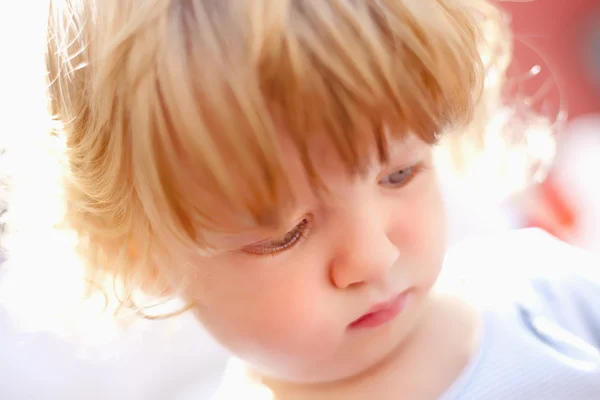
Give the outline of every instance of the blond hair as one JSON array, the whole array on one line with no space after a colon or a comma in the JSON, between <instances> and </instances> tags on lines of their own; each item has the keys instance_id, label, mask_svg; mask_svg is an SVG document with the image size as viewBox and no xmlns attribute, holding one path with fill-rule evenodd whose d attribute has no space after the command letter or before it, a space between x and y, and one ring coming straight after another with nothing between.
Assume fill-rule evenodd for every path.
<instances>
[{"instance_id":1,"label":"blond hair","mask_svg":"<svg viewBox=\"0 0 600 400\"><path fill-rule=\"evenodd\" d=\"M493 43L485 37L486 24L491 21L502 27L501 14L484 0L379 0L375 1L323 0L102 0L52 0L49 11L47 58L49 109L54 121L53 137L65 145L64 186L64 214L60 228L74 233L88 281L111 292L105 282L120 282L123 302L132 305L132 293L141 290L155 295L174 283L168 281L169 262L186 262L178 257L182 249L202 252L211 250L203 235L207 230L232 229L238 224L278 224L283 209L294 200L278 140L282 126L298 151L315 188L322 186L307 150L309 141L317 134L327 138L350 173L361 172L373 150L385 160L387 138L412 132L431 144L480 118L495 100L497 88L484 88L484 80L491 67L502 76L507 61L493 54L507 38L495 36Z\"/></svg>"}]
</instances>

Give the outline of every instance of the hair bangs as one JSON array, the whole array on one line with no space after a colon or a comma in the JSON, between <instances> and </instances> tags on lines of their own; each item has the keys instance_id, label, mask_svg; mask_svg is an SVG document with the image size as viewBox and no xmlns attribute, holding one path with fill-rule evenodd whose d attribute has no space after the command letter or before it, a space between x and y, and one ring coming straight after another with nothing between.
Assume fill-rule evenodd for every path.
<instances>
[{"instance_id":1,"label":"hair bangs","mask_svg":"<svg viewBox=\"0 0 600 400\"><path fill-rule=\"evenodd\" d=\"M138 163L140 178L152 170L160 185L147 184L143 198L152 200L156 221L164 221L165 209L170 209L178 223L196 238L198 226L215 228L224 221L216 216L236 217L238 223L277 224L278 212L293 202L280 144L282 134L292 140L315 187L320 186L319 173L315 169L308 151L310 141L316 136L325 136L332 144L336 154L351 173L361 171L375 151L385 161L387 135L401 136L411 132L432 145L438 136L450 126L467 122L473 112L482 81L483 69L477 52L478 32L472 13L462 5L448 1L404 2L393 1L357 2L344 0L314 1L243 2L174 1L163 23L147 27L150 32L163 31L152 42L157 43L151 67L145 68L143 77L138 77L134 104L150 107L131 119L142 124L135 131L133 148L143 162ZM196 179L191 181L185 177L191 172ZM139 47L145 45L138 34Z\"/></svg>"}]
</instances>

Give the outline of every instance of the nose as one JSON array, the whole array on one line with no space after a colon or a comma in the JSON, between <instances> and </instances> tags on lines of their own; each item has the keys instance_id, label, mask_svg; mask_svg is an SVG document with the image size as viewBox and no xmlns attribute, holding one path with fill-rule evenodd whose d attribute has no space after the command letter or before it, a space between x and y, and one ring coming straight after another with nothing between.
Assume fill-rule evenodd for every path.
<instances>
[{"instance_id":1,"label":"nose","mask_svg":"<svg viewBox=\"0 0 600 400\"><path fill-rule=\"evenodd\" d=\"M340 235L340 244L330 265L330 276L333 286L342 289L360 286L364 284L385 281L391 268L399 257L399 250L390 240L386 231L386 224L377 218L369 217L359 220L355 219L350 226L345 226Z\"/></svg>"}]
</instances>

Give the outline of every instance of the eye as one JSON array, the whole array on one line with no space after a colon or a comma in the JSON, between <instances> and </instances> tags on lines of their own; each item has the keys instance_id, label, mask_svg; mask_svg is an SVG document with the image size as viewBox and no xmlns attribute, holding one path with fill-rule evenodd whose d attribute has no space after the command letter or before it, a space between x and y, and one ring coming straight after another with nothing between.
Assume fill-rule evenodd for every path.
<instances>
[{"instance_id":1,"label":"eye","mask_svg":"<svg viewBox=\"0 0 600 400\"><path fill-rule=\"evenodd\" d=\"M414 167L409 167L398 170L382 178L378 183L386 187L397 188L402 187L408 183L409 183L418 171L418 166L412 166Z\"/></svg>"},{"instance_id":2,"label":"eye","mask_svg":"<svg viewBox=\"0 0 600 400\"><path fill-rule=\"evenodd\" d=\"M273 255L289 249L296 245L299 241L305 237L307 230L308 232L309 223L308 219L304 219L291 230L289 231L280 239L272 241L271 240L267 241L259 242L243 248L242 251L249 254L262 256L265 255Z\"/></svg>"}]
</instances>

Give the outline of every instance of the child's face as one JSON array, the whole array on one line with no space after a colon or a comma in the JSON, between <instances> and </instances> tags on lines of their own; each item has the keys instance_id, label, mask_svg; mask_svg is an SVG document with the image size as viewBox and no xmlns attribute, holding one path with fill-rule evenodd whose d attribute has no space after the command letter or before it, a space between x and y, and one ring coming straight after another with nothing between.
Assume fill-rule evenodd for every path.
<instances>
[{"instance_id":1,"label":"child's face","mask_svg":"<svg viewBox=\"0 0 600 400\"><path fill-rule=\"evenodd\" d=\"M315 196L294 152L286 154L298 201L297 207L286 228L279 232L256 230L229 236L214 236L209 239L221 249L215 256L192 259L198 273L187 286L186 293L197 305L196 312L205 325L218 340L235 354L268 376L293 381L321 381L339 379L355 374L378 362L403 341L415 326L424 299L437 278L443 259L445 244L445 218L443 204L432 162L432 147L413 136L390 143L390 159L388 165L374 165L366 175L350 179L340 165L327 156L328 149L315 144L311 153L316 155L316 167L331 191L320 199ZM407 293L407 303L401 313L389 322L376 327L355 327L351 324L377 304L388 301L403 292Z\"/></svg>"}]
</instances>

